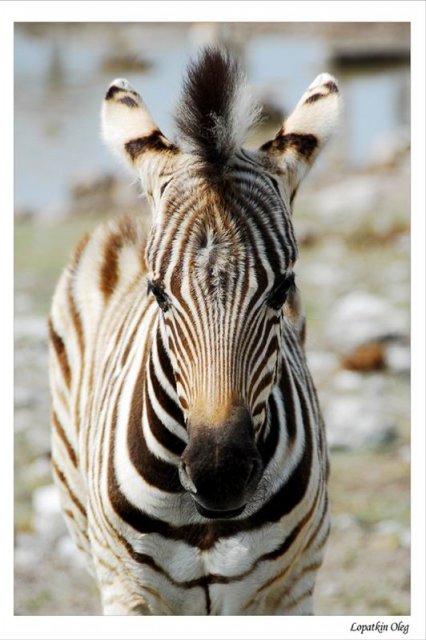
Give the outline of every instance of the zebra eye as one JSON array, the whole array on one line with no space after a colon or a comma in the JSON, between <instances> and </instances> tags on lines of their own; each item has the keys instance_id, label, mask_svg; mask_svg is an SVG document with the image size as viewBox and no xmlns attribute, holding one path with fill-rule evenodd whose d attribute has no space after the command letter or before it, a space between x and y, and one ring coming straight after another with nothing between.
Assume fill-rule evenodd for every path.
<instances>
[{"instance_id":1,"label":"zebra eye","mask_svg":"<svg viewBox=\"0 0 426 640\"><path fill-rule=\"evenodd\" d=\"M289 292L295 285L295 275L292 271L291 273L283 277L280 281L271 292L268 297L267 303L273 310L278 310L282 307L286 300Z\"/></svg>"},{"instance_id":2,"label":"zebra eye","mask_svg":"<svg viewBox=\"0 0 426 640\"><path fill-rule=\"evenodd\" d=\"M167 311L170 305L169 299L167 295L161 288L159 285L153 282L149 281L147 290L148 294L151 293L155 296L157 302L162 311Z\"/></svg>"}]
</instances>

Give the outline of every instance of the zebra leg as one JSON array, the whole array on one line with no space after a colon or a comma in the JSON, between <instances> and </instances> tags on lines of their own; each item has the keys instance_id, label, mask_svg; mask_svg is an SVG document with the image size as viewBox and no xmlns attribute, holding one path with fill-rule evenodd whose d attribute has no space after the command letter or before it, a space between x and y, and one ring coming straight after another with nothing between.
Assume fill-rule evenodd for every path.
<instances>
[{"instance_id":1,"label":"zebra leg","mask_svg":"<svg viewBox=\"0 0 426 640\"><path fill-rule=\"evenodd\" d=\"M121 615L125 616L142 615L152 615L148 606L139 595L134 593L123 580L117 578L106 582L101 582L99 585L101 592L103 615Z\"/></svg>"}]
</instances>

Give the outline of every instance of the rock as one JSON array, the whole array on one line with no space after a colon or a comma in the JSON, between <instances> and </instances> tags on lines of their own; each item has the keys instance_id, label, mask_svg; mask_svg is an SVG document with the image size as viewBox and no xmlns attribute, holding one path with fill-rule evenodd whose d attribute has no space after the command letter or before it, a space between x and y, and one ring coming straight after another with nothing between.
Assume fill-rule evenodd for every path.
<instances>
[{"instance_id":1,"label":"rock","mask_svg":"<svg viewBox=\"0 0 426 640\"><path fill-rule=\"evenodd\" d=\"M398 344L390 344L386 346L385 357L386 366L396 373L407 374L410 372L411 364L411 360L410 347Z\"/></svg>"},{"instance_id":2,"label":"rock","mask_svg":"<svg viewBox=\"0 0 426 640\"><path fill-rule=\"evenodd\" d=\"M307 353L307 358L309 367L313 375L315 380L328 377L339 368L339 361L336 355L330 352L315 350L309 350Z\"/></svg>"},{"instance_id":3,"label":"rock","mask_svg":"<svg viewBox=\"0 0 426 640\"><path fill-rule=\"evenodd\" d=\"M353 528L359 528L359 524L355 517L351 514L347 513L343 513L332 517L332 528L337 531L344 531Z\"/></svg>"},{"instance_id":4,"label":"rock","mask_svg":"<svg viewBox=\"0 0 426 640\"><path fill-rule=\"evenodd\" d=\"M36 405L38 401L38 394L34 390L27 387L19 386L15 385L14 394L14 400L15 408L17 409L30 407Z\"/></svg>"},{"instance_id":5,"label":"rock","mask_svg":"<svg viewBox=\"0 0 426 640\"><path fill-rule=\"evenodd\" d=\"M58 541L56 545L56 550L60 558L73 565L77 567L87 569L87 561L84 555L78 548L75 543L72 539L69 534L64 534Z\"/></svg>"},{"instance_id":6,"label":"rock","mask_svg":"<svg viewBox=\"0 0 426 640\"><path fill-rule=\"evenodd\" d=\"M398 236L409 231L409 206L410 183L409 176L399 169L397 170L378 171L372 168L368 173L361 173L349 176L341 175L324 186L320 183L309 186L298 197L298 206L300 210L307 213L314 226L324 235L341 237L353 242L358 247L367 242L394 241Z\"/></svg>"},{"instance_id":7,"label":"rock","mask_svg":"<svg viewBox=\"0 0 426 640\"><path fill-rule=\"evenodd\" d=\"M67 212L68 216L82 215L86 216L91 215L99 216L99 214L106 216L114 214L117 211L133 211L142 212L146 206L139 196L136 189L132 187L124 180L118 178L114 175L100 172L85 172L84 174L75 176L70 188L71 194L71 202Z\"/></svg>"},{"instance_id":8,"label":"rock","mask_svg":"<svg viewBox=\"0 0 426 640\"><path fill-rule=\"evenodd\" d=\"M101 66L101 70L106 73L114 74L125 73L143 73L151 70L153 66L153 62L142 58L136 54L130 54L112 55L103 61Z\"/></svg>"},{"instance_id":9,"label":"rock","mask_svg":"<svg viewBox=\"0 0 426 640\"><path fill-rule=\"evenodd\" d=\"M340 397L335 397L323 407L329 445L331 449L360 449L379 446L393 441L397 433L396 424L385 413L376 398L375 402L368 398L362 397L345 395Z\"/></svg>"},{"instance_id":10,"label":"rock","mask_svg":"<svg viewBox=\"0 0 426 640\"><path fill-rule=\"evenodd\" d=\"M356 372L346 371L339 371L333 376L332 385L334 389L340 392L342 391L347 392L359 391L362 386L363 382L362 375Z\"/></svg>"},{"instance_id":11,"label":"rock","mask_svg":"<svg viewBox=\"0 0 426 640\"><path fill-rule=\"evenodd\" d=\"M66 526L61 512L59 496L59 492L55 485L51 484L37 489L33 492L33 508L34 512L33 521L35 531L43 538L47 545L53 541L56 540L66 532Z\"/></svg>"},{"instance_id":12,"label":"rock","mask_svg":"<svg viewBox=\"0 0 426 640\"><path fill-rule=\"evenodd\" d=\"M47 321L45 317L37 316L18 316L15 318L14 329L15 342L28 338L32 340L40 341L44 345L47 341Z\"/></svg>"},{"instance_id":13,"label":"rock","mask_svg":"<svg viewBox=\"0 0 426 640\"><path fill-rule=\"evenodd\" d=\"M20 292L15 292L14 303L15 313L18 314L28 313L32 310L33 306L33 298L28 293Z\"/></svg>"},{"instance_id":14,"label":"rock","mask_svg":"<svg viewBox=\"0 0 426 640\"><path fill-rule=\"evenodd\" d=\"M87 174L75 177L70 187L71 196L75 201L89 197L91 197L96 194L101 193L108 197L110 196L116 185L116 180L111 174Z\"/></svg>"},{"instance_id":15,"label":"rock","mask_svg":"<svg viewBox=\"0 0 426 640\"><path fill-rule=\"evenodd\" d=\"M40 484L42 481L47 482L51 480L52 474L52 470L50 461L48 457L38 457L29 467L26 472L26 478L32 485L36 484Z\"/></svg>"},{"instance_id":16,"label":"rock","mask_svg":"<svg viewBox=\"0 0 426 640\"><path fill-rule=\"evenodd\" d=\"M15 540L14 561L16 569L22 568L28 570L29 567L32 567L38 563L43 555L42 550L37 538L34 534L24 533L20 533L15 536Z\"/></svg>"},{"instance_id":17,"label":"rock","mask_svg":"<svg viewBox=\"0 0 426 640\"><path fill-rule=\"evenodd\" d=\"M372 164L378 166L393 166L398 163L409 153L410 147L410 132L409 127L401 127L387 132L376 139L371 149L370 156Z\"/></svg>"},{"instance_id":18,"label":"rock","mask_svg":"<svg viewBox=\"0 0 426 640\"><path fill-rule=\"evenodd\" d=\"M385 367L385 348L383 343L370 342L370 343L359 345L342 358L342 366L346 369L353 371L369 371L380 370Z\"/></svg>"},{"instance_id":19,"label":"rock","mask_svg":"<svg viewBox=\"0 0 426 640\"><path fill-rule=\"evenodd\" d=\"M388 537L396 537L400 545L405 548L409 548L411 543L410 529L400 522L393 520L383 520L377 524L374 528L375 533L381 536Z\"/></svg>"},{"instance_id":20,"label":"rock","mask_svg":"<svg viewBox=\"0 0 426 640\"><path fill-rule=\"evenodd\" d=\"M330 311L327 329L327 336L331 343L340 353L345 354L364 344L377 343L381 341L404 336L408 333L408 319L406 313L395 308L388 300L363 291L354 291L337 300Z\"/></svg>"},{"instance_id":21,"label":"rock","mask_svg":"<svg viewBox=\"0 0 426 640\"><path fill-rule=\"evenodd\" d=\"M321 222L322 227L337 224L340 233L351 231L360 216L377 208L380 202L383 189L381 181L375 176L360 175L342 179L337 183L324 187L317 192L317 196L312 206Z\"/></svg>"},{"instance_id":22,"label":"rock","mask_svg":"<svg viewBox=\"0 0 426 640\"><path fill-rule=\"evenodd\" d=\"M34 220L36 216L36 214L34 210L30 208L25 207L23 208L19 208L15 209L14 214L16 220L26 222Z\"/></svg>"}]
</instances>

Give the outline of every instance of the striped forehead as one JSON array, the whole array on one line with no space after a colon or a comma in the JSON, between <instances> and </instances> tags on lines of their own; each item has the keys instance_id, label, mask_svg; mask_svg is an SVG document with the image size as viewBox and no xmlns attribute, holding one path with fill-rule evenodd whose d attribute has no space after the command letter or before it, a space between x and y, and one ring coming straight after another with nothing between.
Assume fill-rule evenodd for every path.
<instances>
[{"instance_id":1,"label":"striped forehead","mask_svg":"<svg viewBox=\"0 0 426 640\"><path fill-rule=\"evenodd\" d=\"M148 253L150 267L157 277L164 279L172 270L181 269L185 263L202 270L241 268L242 263L256 266L259 261L273 274L281 274L293 264L297 256L297 247L290 214L273 179L258 172L237 170L220 181L210 180L193 172L172 178L163 193L157 215L157 223L153 231Z\"/></svg>"}]
</instances>

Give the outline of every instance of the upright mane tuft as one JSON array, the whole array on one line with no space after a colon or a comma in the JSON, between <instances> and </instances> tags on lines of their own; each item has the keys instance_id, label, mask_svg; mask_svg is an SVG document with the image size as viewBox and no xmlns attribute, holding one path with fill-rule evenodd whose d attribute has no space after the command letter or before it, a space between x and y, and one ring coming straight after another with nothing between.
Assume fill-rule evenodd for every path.
<instances>
[{"instance_id":1,"label":"upright mane tuft","mask_svg":"<svg viewBox=\"0 0 426 640\"><path fill-rule=\"evenodd\" d=\"M190 63L184 83L182 95L175 118L178 132L178 140L183 150L193 153L206 164L211 165L224 166L244 142L249 129L258 120L260 109L252 101L247 89L244 75L236 59L231 56L228 51L215 48L206 48L201 53L197 60Z\"/></svg>"}]
</instances>

